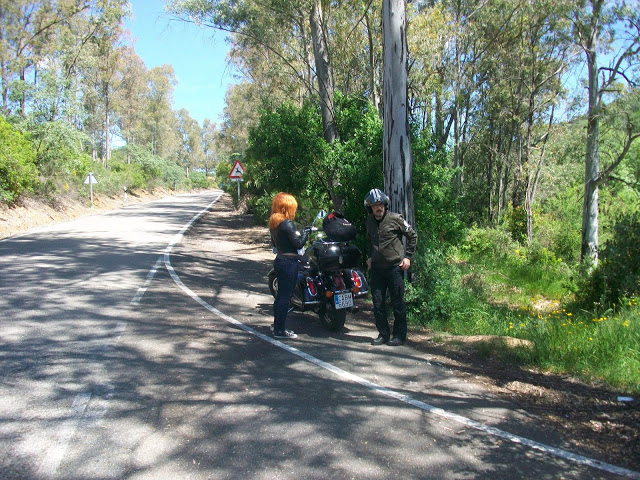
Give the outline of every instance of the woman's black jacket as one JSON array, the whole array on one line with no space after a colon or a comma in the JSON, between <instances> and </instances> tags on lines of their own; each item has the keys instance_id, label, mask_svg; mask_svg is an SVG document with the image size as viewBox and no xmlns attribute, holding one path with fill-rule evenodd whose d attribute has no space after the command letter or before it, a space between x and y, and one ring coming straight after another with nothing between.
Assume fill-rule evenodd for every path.
<instances>
[{"instance_id":1,"label":"woman's black jacket","mask_svg":"<svg viewBox=\"0 0 640 480\"><path fill-rule=\"evenodd\" d=\"M291 220L284 220L276 228L271 230L271 238L277 254L297 254L297 251L305 245L309 233L305 231L301 232L296 230L295 226Z\"/></svg>"}]
</instances>

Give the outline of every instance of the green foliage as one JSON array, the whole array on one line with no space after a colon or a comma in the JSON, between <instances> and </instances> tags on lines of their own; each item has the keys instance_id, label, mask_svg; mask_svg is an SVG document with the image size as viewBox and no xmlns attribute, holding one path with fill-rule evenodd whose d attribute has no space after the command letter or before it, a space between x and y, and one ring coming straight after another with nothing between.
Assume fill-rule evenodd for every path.
<instances>
[{"instance_id":1,"label":"green foliage","mask_svg":"<svg viewBox=\"0 0 640 480\"><path fill-rule=\"evenodd\" d=\"M335 98L336 114L336 125L339 135L339 140L334 143L329 164L337 165L333 173L338 181L336 188L337 195L343 199L342 210L345 215L358 229L358 237L361 242L360 247L364 246L365 230L364 225L367 213L362 203L367 192L374 187L383 188L382 141L383 128L382 123L374 107L364 97L348 96L337 94Z\"/></svg>"},{"instance_id":2,"label":"green foliage","mask_svg":"<svg viewBox=\"0 0 640 480\"><path fill-rule=\"evenodd\" d=\"M83 178L89 167L91 159L87 151L90 147L90 138L84 133L63 121L45 122L37 122L32 119L27 120L19 126L26 131L36 150L36 160L39 171L45 178L58 177L70 177Z\"/></svg>"},{"instance_id":3,"label":"green foliage","mask_svg":"<svg viewBox=\"0 0 640 480\"><path fill-rule=\"evenodd\" d=\"M32 144L18 131L14 128L0 116L0 202L11 203L24 192L32 191L37 181L38 172L35 161L36 157Z\"/></svg>"},{"instance_id":4,"label":"green foliage","mask_svg":"<svg viewBox=\"0 0 640 480\"><path fill-rule=\"evenodd\" d=\"M546 206L546 212L541 210L534 213L536 220L534 227L534 240L553 252L557 257L562 259L569 264L573 264L579 261L581 234L581 214L579 206L575 200L577 193L573 188L560 194Z\"/></svg>"},{"instance_id":5,"label":"green foliage","mask_svg":"<svg viewBox=\"0 0 640 480\"><path fill-rule=\"evenodd\" d=\"M129 164L112 161L110 167L110 182L118 185L118 189L122 191L125 186L129 190L142 189L147 187L147 179L143 168L141 165L133 163ZM110 194L113 190L111 188L109 192Z\"/></svg>"},{"instance_id":6,"label":"green foliage","mask_svg":"<svg viewBox=\"0 0 640 480\"><path fill-rule=\"evenodd\" d=\"M640 355L636 347L640 342L640 312L636 295L620 300L608 314L591 313L592 304L583 304L581 309L573 305L570 285L576 272L549 250L537 242L527 248L512 240L509 233L502 230L471 228L464 242L450 253L447 260L433 261L423 270L431 271L445 279L441 287L431 278L426 287L419 283L422 292L412 286L406 288L411 321L457 335L494 335L520 338L531 341L529 348L507 349L491 344L484 344L480 349L487 355L498 356L505 360L558 372L574 374L587 379L599 379L630 392L640 392ZM618 259L638 259L638 222L630 219L621 223L617 250L626 252ZM434 303L424 300L426 293L433 295L439 302ZM625 284L630 285L634 282L630 271ZM439 270L436 265L449 265L449 270Z\"/></svg>"},{"instance_id":7,"label":"green foliage","mask_svg":"<svg viewBox=\"0 0 640 480\"><path fill-rule=\"evenodd\" d=\"M129 163L139 165L144 173L145 178L148 180L160 177L163 170L163 165L165 162L160 156L154 156L147 148L137 145L127 145L112 152L112 163L118 161L121 163Z\"/></svg>"},{"instance_id":8,"label":"green foliage","mask_svg":"<svg viewBox=\"0 0 640 480\"><path fill-rule=\"evenodd\" d=\"M307 103L301 108L286 103L273 111L262 111L258 126L250 131L249 145L247 152L247 166L252 165L245 174L248 187L258 190L285 191L297 197L309 194L311 190L316 190L323 181L321 173L327 154L328 146L323 138L320 116L314 107Z\"/></svg>"},{"instance_id":9,"label":"green foliage","mask_svg":"<svg viewBox=\"0 0 640 480\"><path fill-rule=\"evenodd\" d=\"M515 208L510 208L506 216L508 228L512 239L518 242L525 243L527 240L527 217L525 209L522 205Z\"/></svg>"},{"instance_id":10,"label":"green foliage","mask_svg":"<svg viewBox=\"0 0 640 480\"><path fill-rule=\"evenodd\" d=\"M476 258L487 258L491 257L500 258L505 258L513 251L518 250L519 244L513 241L509 233L497 228L481 228L473 227L468 230L466 239L459 249Z\"/></svg>"},{"instance_id":11,"label":"green foliage","mask_svg":"<svg viewBox=\"0 0 640 480\"><path fill-rule=\"evenodd\" d=\"M599 264L590 275L585 277L580 284L577 295L579 301L588 308L596 308L603 310L616 307L622 299L640 296L640 215L625 215L619 219L615 225L612 238L606 242L599 255Z\"/></svg>"},{"instance_id":12,"label":"green foliage","mask_svg":"<svg viewBox=\"0 0 640 480\"><path fill-rule=\"evenodd\" d=\"M414 272L411 283L407 283L405 297L409 321L423 325L432 325L436 324L443 325L449 320L460 302L460 296L462 292L459 286L459 272L455 265L450 260L442 248L422 248L412 259L412 268Z\"/></svg>"},{"instance_id":13,"label":"green foliage","mask_svg":"<svg viewBox=\"0 0 640 480\"><path fill-rule=\"evenodd\" d=\"M434 149L428 132L424 132L414 140L412 147L414 162L413 182L416 225L419 231L421 244L441 244L450 245L458 243L464 236L466 228L461 219L460 208L454 189L456 170L449 166L449 160L444 152L439 152Z\"/></svg>"},{"instance_id":14,"label":"green foliage","mask_svg":"<svg viewBox=\"0 0 640 480\"><path fill-rule=\"evenodd\" d=\"M183 188L188 186L188 181L186 177L186 173L184 169L175 163L169 160L161 160L159 163L159 176L158 178L162 185L168 188Z\"/></svg>"},{"instance_id":15,"label":"green foliage","mask_svg":"<svg viewBox=\"0 0 640 480\"><path fill-rule=\"evenodd\" d=\"M637 347L640 342L640 310L638 306L637 298L631 298L624 304L619 306L615 314L600 316L581 309L574 313L558 307L549 312L543 313L524 310L507 326L509 334L530 340L534 343L531 351L521 358L521 363L534 364L542 368L558 372L572 372L590 380L597 379L606 381L611 385L629 392L640 393L640 353Z\"/></svg>"},{"instance_id":16,"label":"green foliage","mask_svg":"<svg viewBox=\"0 0 640 480\"><path fill-rule=\"evenodd\" d=\"M366 213L362 203L365 194L372 186L382 186L382 125L374 108L363 97L348 97L337 94L335 99L336 121L339 137L330 148L322 136L322 121L318 110L309 104L302 106L284 105L273 111L263 111L258 125L250 134L250 147L247 151L245 181L243 185L255 198L250 201L252 210L261 217L268 214L274 193L280 191L292 193L298 200L300 221L310 222L320 208L332 208L330 194L342 199L342 209L347 217L364 233L364 220ZM330 179L334 181L333 188L329 184Z\"/></svg>"},{"instance_id":17,"label":"green foliage","mask_svg":"<svg viewBox=\"0 0 640 480\"><path fill-rule=\"evenodd\" d=\"M189 178L192 188L201 189L209 188L210 185L204 172L191 172Z\"/></svg>"},{"instance_id":18,"label":"green foliage","mask_svg":"<svg viewBox=\"0 0 640 480\"><path fill-rule=\"evenodd\" d=\"M255 215L256 221L259 224L266 224L271 214L272 203L273 199L278 192L265 192L259 196L255 196L249 199L251 212Z\"/></svg>"}]
</instances>

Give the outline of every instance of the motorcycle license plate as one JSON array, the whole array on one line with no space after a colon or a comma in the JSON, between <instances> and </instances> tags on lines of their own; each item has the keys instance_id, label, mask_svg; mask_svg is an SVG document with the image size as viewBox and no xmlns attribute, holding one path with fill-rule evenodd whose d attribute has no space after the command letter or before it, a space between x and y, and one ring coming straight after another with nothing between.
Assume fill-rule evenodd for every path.
<instances>
[{"instance_id":1,"label":"motorcycle license plate","mask_svg":"<svg viewBox=\"0 0 640 480\"><path fill-rule=\"evenodd\" d=\"M353 295L349 292L347 293L343 293L334 295L335 309L342 309L346 308L353 307Z\"/></svg>"}]
</instances>

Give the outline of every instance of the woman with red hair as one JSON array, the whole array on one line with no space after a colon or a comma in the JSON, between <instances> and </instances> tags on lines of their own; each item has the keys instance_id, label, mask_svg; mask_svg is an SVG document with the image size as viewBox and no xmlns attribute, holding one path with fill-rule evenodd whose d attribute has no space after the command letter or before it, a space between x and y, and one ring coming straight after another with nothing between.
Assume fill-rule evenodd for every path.
<instances>
[{"instance_id":1,"label":"woman with red hair","mask_svg":"<svg viewBox=\"0 0 640 480\"><path fill-rule=\"evenodd\" d=\"M278 287L274 305L274 337L284 339L296 338L298 336L293 331L285 329L286 318L289 310L289 306L297 281L300 257L297 252L306 244L308 232L297 231L293 222L297 209L297 201L291 194L280 192L274 197L272 205L272 213L269 220L269 226L272 242L277 254L274 260L274 268L277 277Z\"/></svg>"}]
</instances>

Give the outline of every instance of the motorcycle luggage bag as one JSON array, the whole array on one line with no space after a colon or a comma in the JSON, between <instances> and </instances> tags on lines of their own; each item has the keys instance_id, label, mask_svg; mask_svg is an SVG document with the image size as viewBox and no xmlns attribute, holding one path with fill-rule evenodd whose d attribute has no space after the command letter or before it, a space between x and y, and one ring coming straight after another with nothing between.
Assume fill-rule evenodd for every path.
<instances>
[{"instance_id":1,"label":"motorcycle luggage bag","mask_svg":"<svg viewBox=\"0 0 640 480\"><path fill-rule=\"evenodd\" d=\"M355 226L348 221L340 211L334 211L323 219L323 229L328 238L333 241L343 242L355 239L357 233Z\"/></svg>"},{"instance_id":2,"label":"motorcycle luggage bag","mask_svg":"<svg viewBox=\"0 0 640 480\"><path fill-rule=\"evenodd\" d=\"M358 267L361 253L359 249L354 245L336 242L323 242L314 245L314 256L316 257L320 270L325 271L337 270L345 268L353 268Z\"/></svg>"}]
</instances>

